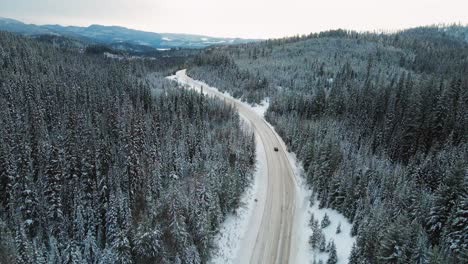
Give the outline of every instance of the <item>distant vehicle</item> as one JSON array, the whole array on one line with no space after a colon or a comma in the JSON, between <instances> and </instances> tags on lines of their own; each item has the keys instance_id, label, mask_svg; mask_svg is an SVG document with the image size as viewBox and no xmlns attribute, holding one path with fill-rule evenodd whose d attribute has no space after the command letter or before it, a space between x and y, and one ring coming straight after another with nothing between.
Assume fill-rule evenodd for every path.
<instances>
[{"instance_id":1,"label":"distant vehicle","mask_svg":"<svg viewBox=\"0 0 468 264\"><path fill-rule=\"evenodd\" d=\"M278 152L278 148L276 147L274 147L274 151L277 152Z\"/></svg>"}]
</instances>

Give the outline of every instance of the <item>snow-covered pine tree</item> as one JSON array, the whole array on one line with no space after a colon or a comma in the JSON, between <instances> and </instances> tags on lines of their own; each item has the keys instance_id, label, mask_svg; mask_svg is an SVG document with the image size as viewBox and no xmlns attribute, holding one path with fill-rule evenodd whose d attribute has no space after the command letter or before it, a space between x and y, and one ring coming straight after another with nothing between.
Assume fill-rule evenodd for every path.
<instances>
[{"instance_id":1,"label":"snow-covered pine tree","mask_svg":"<svg viewBox=\"0 0 468 264\"><path fill-rule=\"evenodd\" d=\"M418 236L417 239L415 247L415 251L413 254L412 259L413 263L418 264L427 264L429 263L430 253L430 248L429 241L427 235L424 231L420 231Z\"/></svg>"},{"instance_id":2,"label":"snow-covered pine tree","mask_svg":"<svg viewBox=\"0 0 468 264\"><path fill-rule=\"evenodd\" d=\"M325 252L326 250L326 239L324 235L322 234L324 233L320 233L323 235L320 236L319 243L319 251L321 252Z\"/></svg>"},{"instance_id":3,"label":"snow-covered pine tree","mask_svg":"<svg viewBox=\"0 0 468 264\"><path fill-rule=\"evenodd\" d=\"M455 257L456 261L463 261L460 259L456 259L459 257L461 258L463 254L467 255L468 247L468 194L464 193L455 203L450 216L447 221L447 225L448 225L443 233L444 246L448 249L448 251L457 255L457 257Z\"/></svg>"},{"instance_id":4,"label":"snow-covered pine tree","mask_svg":"<svg viewBox=\"0 0 468 264\"><path fill-rule=\"evenodd\" d=\"M338 261L336 246L334 242L335 241L331 241L330 243L329 252L329 256L327 260L327 264L336 264Z\"/></svg>"},{"instance_id":5,"label":"snow-covered pine tree","mask_svg":"<svg viewBox=\"0 0 468 264\"><path fill-rule=\"evenodd\" d=\"M327 227L329 226L331 222L327 213L325 213L324 217L322 219L321 223L321 227L322 229Z\"/></svg>"},{"instance_id":6,"label":"snow-covered pine tree","mask_svg":"<svg viewBox=\"0 0 468 264\"><path fill-rule=\"evenodd\" d=\"M340 222L337 227L336 232L336 234L340 234L341 232L341 222Z\"/></svg>"},{"instance_id":7,"label":"snow-covered pine tree","mask_svg":"<svg viewBox=\"0 0 468 264\"><path fill-rule=\"evenodd\" d=\"M16 263L33 264L34 262L34 254L32 246L26 235L23 227L19 227L19 231L18 229L15 239L16 245Z\"/></svg>"},{"instance_id":8,"label":"snow-covered pine tree","mask_svg":"<svg viewBox=\"0 0 468 264\"><path fill-rule=\"evenodd\" d=\"M54 145L51 146L51 151L45 174L45 181L46 183L44 193L45 198L48 203L47 207L47 214L49 227L52 233L58 235L60 232L60 224L63 219L62 203L61 196L62 184L61 184L63 175L62 172L62 166L60 162L59 151L58 147Z\"/></svg>"},{"instance_id":9,"label":"snow-covered pine tree","mask_svg":"<svg viewBox=\"0 0 468 264\"><path fill-rule=\"evenodd\" d=\"M312 234L309 239L309 243L312 249L318 249L323 236L322 230L318 225L318 221L315 220L312 225Z\"/></svg>"},{"instance_id":10,"label":"snow-covered pine tree","mask_svg":"<svg viewBox=\"0 0 468 264\"><path fill-rule=\"evenodd\" d=\"M130 242L127 235L125 230L121 230L117 235L114 241L113 240L112 248L115 253L115 255L117 263L128 264L132 264L133 262L131 249Z\"/></svg>"},{"instance_id":11,"label":"snow-covered pine tree","mask_svg":"<svg viewBox=\"0 0 468 264\"><path fill-rule=\"evenodd\" d=\"M133 250L138 257L138 261L145 263L154 262L152 263L159 262L161 259L162 244L161 237L161 233L158 229L158 227L149 227L145 225L141 225L138 229L134 240L133 246Z\"/></svg>"},{"instance_id":12,"label":"snow-covered pine tree","mask_svg":"<svg viewBox=\"0 0 468 264\"><path fill-rule=\"evenodd\" d=\"M348 262L350 264L358 264L360 263L359 256L358 247L357 249L356 243L353 243L352 249L349 257Z\"/></svg>"}]
</instances>

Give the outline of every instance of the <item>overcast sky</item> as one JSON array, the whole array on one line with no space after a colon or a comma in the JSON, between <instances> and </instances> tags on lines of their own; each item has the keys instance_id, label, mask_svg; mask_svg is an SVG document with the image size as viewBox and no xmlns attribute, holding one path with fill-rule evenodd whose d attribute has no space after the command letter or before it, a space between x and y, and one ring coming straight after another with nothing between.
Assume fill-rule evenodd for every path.
<instances>
[{"instance_id":1,"label":"overcast sky","mask_svg":"<svg viewBox=\"0 0 468 264\"><path fill-rule=\"evenodd\" d=\"M183 33L192 33L214 36L256 38L280 37L339 28L362 30L391 30L438 23L460 22L468 25L468 0L301 0L0 0L0 16L17 19L28 23L43 24L55 24L87 26L91 24L118 25L136 29L158 32Z\"/></svg>"}]
</instances>

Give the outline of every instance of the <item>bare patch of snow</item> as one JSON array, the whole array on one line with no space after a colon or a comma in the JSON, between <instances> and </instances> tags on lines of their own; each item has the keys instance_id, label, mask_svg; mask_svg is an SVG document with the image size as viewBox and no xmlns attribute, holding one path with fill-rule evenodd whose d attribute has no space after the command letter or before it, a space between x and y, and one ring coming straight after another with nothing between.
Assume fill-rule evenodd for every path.
<instances>
[{"instance_id":1,"label":"bare patch of snow","mask_svg":"<svg viewBox=\"0 0 468 264\"><path fill-rule=\"evenodd\" d=\"M167 37L163 37L162 40L167 41L171 41L173 40Z\"/></svg>"},{"instance_id":2,"label":"bare patch of snow","mask_svg":"<svg viewBox=\"0 0 468 264\"><path fill-rule=\"evenodd\" d=\"M333 240L336 246L338 259L338 264L344 264L348 263L348 261L355 238L350 236L351 232L352 225L347 218L337 211L332 209L326 208L318 209L319 201L315 199L314 205L308 210L309 215L313 214L315 219L319 220L319 223L323 218L326 213L329 217L332 223L327 227L322 229L326 239L327 243L332 240ZM310 253L312 257L317 259L317 261L321 259L325 262L328 258L328 254L324 253L320 253L318 250L314 250L310 249ZM339 224L342 231L338 234L336 234L336 230Z\"/></svg>"},{"instance_id":3,"label":"bare patch of snow","mask_svg":"<svg viewBox=\"0 0 468 264\"><path fill-rule=\"evenodd\" d=\"M349 220L337 211L329 208L319 208L319 201L314 197L312 206L310 202L313 195L303 176L304 171L302 165L297 159L295 154L290 152L289 157L290 163L294 165L293 168L296 178L298 186L296 215L295 220L295 233L296 237L291 240L296 244L292 244L292 249L296 249L296 254L291 254L297 257L290 263L305 263L310 264L315 260L317 261L322 260L325 264L328 258L328 253L317 250L313 250L309 244L309 239L312 234L312 228L308 225L313 213L315 220L321 221L326 213L328 215L331 222L329 226L322 229L327 245L329 241L333 240L336 246L338 259L338 264L347 264L355 238L350 235L352 226ZM341 233L336 234L337 225L341 225Z\"/></svg>"},{"instance_id":4,"label":"bare patch of snow","mask_svg":"<svg viewBox=\"0 0 468 264\"><path fill-rule=\"evenodd\" d=\"M265 98L259 103L261 104L253 104L255 105L251 106L251 109L259 115L259 116L264 117L267 110L270 104L269 98Z\"/></svg>"},{"instance_id":5,"label":"bare patch of snow","mask_svg":"<svg viewBox=\"0 0 468 264\"><path fill-rule=\"evenodd\" d=\"M119 55L114 54L107 52L102 53L104 54L104 56L108 58L121 60L125 58L124 57Z\"/></svg>"}]
</instances>

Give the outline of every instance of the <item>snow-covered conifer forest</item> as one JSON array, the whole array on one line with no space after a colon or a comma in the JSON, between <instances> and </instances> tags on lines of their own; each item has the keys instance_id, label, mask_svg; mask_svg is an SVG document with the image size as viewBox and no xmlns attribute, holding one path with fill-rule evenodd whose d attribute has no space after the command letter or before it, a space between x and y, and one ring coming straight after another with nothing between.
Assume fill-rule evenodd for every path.
<instances>
[{"instance_id":1,"label":"snow-covered conifer forest","mask_svg":"<svg viewBox=\"0 0 468 264\"><path fill-rule=\"evenodd\" d=\"M114 60L104 56L83 54L78 50L59 47L0 31L0 263L198 263L206 262L211 242L226 214L239 207L240 195L250 182L255 158L254 135L241 129L238 115L233 108L213 99L206 98L193 91L176 88L174 84L164 79L182 63L176 57L151 60Z\"/></svg>"},{"instance_id":2,"label":"snow-covered conifer forest","mask_svg":"<svg viewBox=\"0 0 468 264\"><path fill-rule=\"evenodd\" d=\"M268 191L269 203L258 194L267 193L268 177L253 182L256 166L268 173L267 163L257 165L255 160L271 155L287 154L300 164L288 178L296 184L300 178L309 194L294 195L291 200L297 203L298 197L309 197L303 243L314 257L306 263L383 264L387 263L450 264L468 263L468 27L454 25L423 27L389 33L364 33L336 30L302 36L232 45L217 45L202 49L178 49L137 54L101 45L95 45L61 36L24 37L0 31L0 263L123 263L208 263L215 249L216 237L223 237L223 226L244 203L242 199L247 192L247 204L276 206L270 202L278 194ZM260 144L253 132L243 126L234 105L261 103L269 129L268 134L280 143L273 146ZM226 92L231 104L197 93L210 86ZM274 190L296 191L298 186L288 185ZM184 89L177 82L183 80L193 89ZM256 144L264 147L263 154L256 155ZM260 217L254 226L270 222ZM182 75L174 76L175 71L187 68ZM297 222L278 223L280 228ZM262 112L257 122L264 124ZM292 165L277 163L278 168ZM351 249L343 254L343 247Z\"/></svg>"},{"instance_id":3,"label":"snow-covered conifer forest","mask_svg":"<svg viewBox=\"0 0 468 264\"><path fill-rule=\"evenodd\" d=\"M454 26L417 28L390 34L359 33L341 30L235 46L209 48L193 60L195 67L189 70L188 74L226 91L248 102L259 102L266 97L271 98L266 117L302 162L307 182L317 196L321 207L334 208L353 222L352 234L356 239L350 258L342 263L468 263L468 48L466 27ZM317 237L311 237L311 247L319 247Z\"/></svg>"}]
</instances>

